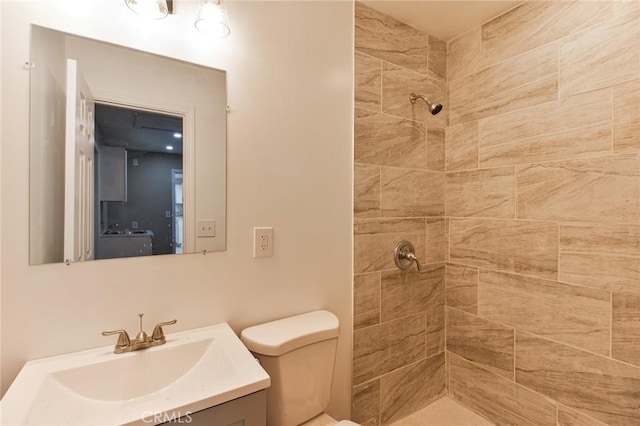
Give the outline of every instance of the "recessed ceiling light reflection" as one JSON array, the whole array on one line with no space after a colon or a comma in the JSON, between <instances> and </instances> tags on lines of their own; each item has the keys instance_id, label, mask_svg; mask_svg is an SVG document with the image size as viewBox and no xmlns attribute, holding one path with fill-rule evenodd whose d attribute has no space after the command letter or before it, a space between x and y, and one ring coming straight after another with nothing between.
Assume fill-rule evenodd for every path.
<instances>
[{"instance_id":1,"label":"recessed ceiling light reflection","mask_svg":"<svg viewBox=\"0 0 640 426\"><path fill-rule=\"evenodd\" d=\"M173 134L173 137L178 139L181 138L182 138L182 134L177 132Z\"/></svg>"},{"instance_id":2,"label":"recessed ceiling light reflection","mask_svg":"<svg viewBox=\"0 0 640 426\"><path fill-rule=\"evenodd\" d=\"M169 145L167 145L166 148L168 151L172 151L174 148L173 146Z\"/></svg>"}]
</instances>

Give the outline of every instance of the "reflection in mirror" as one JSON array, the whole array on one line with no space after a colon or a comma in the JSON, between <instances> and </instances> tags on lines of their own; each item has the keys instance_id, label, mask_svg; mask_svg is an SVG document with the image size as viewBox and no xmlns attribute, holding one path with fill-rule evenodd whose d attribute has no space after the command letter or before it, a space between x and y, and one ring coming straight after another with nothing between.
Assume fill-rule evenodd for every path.
<instances>
[{"instance_id":1,"label":"reflection in mirror","mask_svg":"<svg viewBox=\"0 0 640 426\"><path fill-rule=\"evenodd\" d=\"M226 237L225 196L226 120L226 72L88 39L32 25L31 51L30 176L30 264L70 262L109 258L224 250Z\"/></svg>"}]
</instances>

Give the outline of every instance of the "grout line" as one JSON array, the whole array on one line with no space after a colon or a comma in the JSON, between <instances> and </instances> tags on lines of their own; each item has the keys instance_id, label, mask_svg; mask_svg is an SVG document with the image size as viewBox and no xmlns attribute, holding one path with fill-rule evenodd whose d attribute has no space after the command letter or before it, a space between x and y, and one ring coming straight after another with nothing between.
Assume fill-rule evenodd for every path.
<instances>
[{"instance_id":1,"label":"grout line","mask_svg":"<svg viewBox=\"0 0 640 426\"><path fill-rule=\"evenodd\" d=\"M610 307L610 316L609 321L610 319L609 330L609 357L613 359L613 291L609 292L610 300L609 309Z\"/></svg>"}]
</instances>

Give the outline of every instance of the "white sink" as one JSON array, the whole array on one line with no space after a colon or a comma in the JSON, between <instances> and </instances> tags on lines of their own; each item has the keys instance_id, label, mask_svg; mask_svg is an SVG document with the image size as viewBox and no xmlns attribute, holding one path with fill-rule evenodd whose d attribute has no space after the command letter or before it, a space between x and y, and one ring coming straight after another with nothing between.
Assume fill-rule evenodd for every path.
<instances>
[{"instance_id":1,"label":"white sink","mask_svg":"<svg viewBox=\"0 0 640 426\"><path fill-rule=\"evenodd\" d=\"M152 424L154 418L173 419L265 389L270 385L269 377L227 324L211 326L167 335L167 344L135 352L115 355L111 346L37 360L27 362L2 400L0 425L81 425Z\"/></svg>"}]
</instances>

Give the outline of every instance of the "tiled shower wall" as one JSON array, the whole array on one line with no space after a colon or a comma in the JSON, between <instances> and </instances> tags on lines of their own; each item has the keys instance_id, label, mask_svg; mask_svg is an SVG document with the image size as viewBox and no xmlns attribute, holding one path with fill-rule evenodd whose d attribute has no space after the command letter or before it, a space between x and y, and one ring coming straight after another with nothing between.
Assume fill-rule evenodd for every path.
<instances>
[{"instance_id":1,"label":"tiled shower wall","mask_svg":"<svg viewBox=\"0 0 640 426\"><path fill-rule=\"evenodd\" d=\"M446 274L448 385L449 395L499 425L634 425L640 424L640 13L639 2L530 2L516 8L449 42L447 76L450 92L450 125L447 129L445 190L448 243Z\"/></svg>"},{"instance_id":2,"label":"tiled shower wall","mask_svg":"<svg viewBox=\"0 0 640 426\"><path fill-rule=\"evenodd\" d=\"M449 45L356 3L354 338L353 419L364 424L385 424L421 408L448 392L451 397L500 425L637 425L640 421L640 9L638 1L528 2L447 43ZM427 264L423 273L398 271L392 260L393 247L403 238L414 242L419 258ZM421 102L412 107L407 96L414 91L446 104L439 116L429 116ZM446 340L443 331L443 296L446 300ZM443 369L443 338L446 342L447 369ZM443 260L446 264L446 297L444 291Z\"/></svg>"},{"instance_id":3,"label":"tiled shower wall","mask_svg":"<svg viewBox=\"0 0 640 426\"><path fill-rule=\"evenodd\" d=\"M431 116L422 101L412 106L408 96L413 91L446 103L446 46L444 42L396 21L356 2L355 35L355 71L356 75L355 126L354 315L353 419L364 425L387 423L411 413L445 395L444 319L445 233L444 171L446 114ZM393 249L400 240L412 241L424 270L418 274L415 267L404 273L394 265Z\"/></svg>"}]
</instances>

